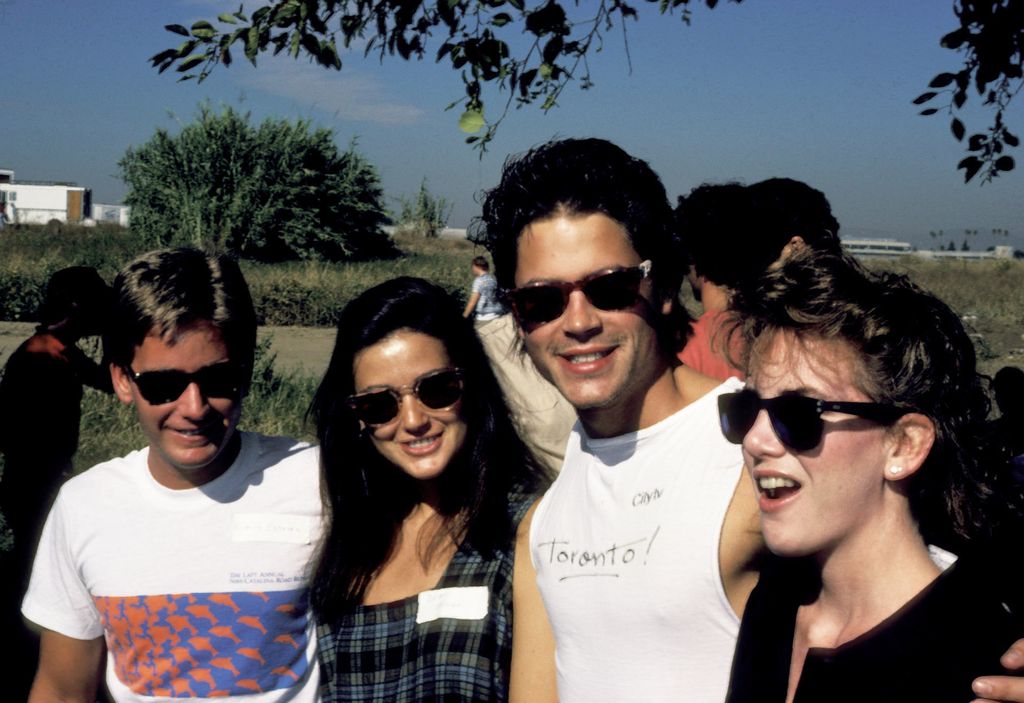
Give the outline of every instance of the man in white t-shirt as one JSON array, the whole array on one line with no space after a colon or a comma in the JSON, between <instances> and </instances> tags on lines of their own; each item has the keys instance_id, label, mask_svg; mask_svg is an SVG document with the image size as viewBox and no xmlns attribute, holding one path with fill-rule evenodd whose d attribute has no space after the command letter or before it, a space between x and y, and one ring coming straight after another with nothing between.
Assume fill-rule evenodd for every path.
<instances>
[{"instance_id":1,"label":"man in white t-shirt","mask_svg":"<svg viewBox=\"0 0 1024 703\"><path fill-rule=\"evenodd\" d=\"M147 448L96 466L71 480L62 488L44 527L22 613L42 629L39 667L29 699L30 703L57 701L95 702L105 652L107 688L115 702L178 698L199 701L243 696L246 702L316 701L318 684L314 634L307 594L309 562L321 523L316 450L301 443L236 430L253 369L256 321L249 290L236 263L224 256L208 256L192 248L150 252L127 265L115 280L115 306L104 342L115 392L123 402L134 405Z\"/></svg>"},{"instance_id":2,"label":"man in white t-shirt","mask_svg":"<svg viewBox=\"0 0 1024 703\"><path fill-rule=\"evenodd\" d=\"M716 396L741 386L734 378L722 385L675 361L690 320L677 301L687 262L679 249L671 207L659 178L647 164L603 139L570 139L546 143L506 163L500 184L485 195L480 236L493 255L498 283L509 292L523 344L538 369L576 409L579 420L570 437L562 472L529 516L529 559L516 560L516 581L538 583L538 592L521 589L514 604L516 622L511 689L512 701L554 700L563 702L676 701L719 703L725 698L739 617L757 578L756 561L762 550L753 485L741 477L741 450L725 441L718 427Z\"/></svg>"}]
</instances>

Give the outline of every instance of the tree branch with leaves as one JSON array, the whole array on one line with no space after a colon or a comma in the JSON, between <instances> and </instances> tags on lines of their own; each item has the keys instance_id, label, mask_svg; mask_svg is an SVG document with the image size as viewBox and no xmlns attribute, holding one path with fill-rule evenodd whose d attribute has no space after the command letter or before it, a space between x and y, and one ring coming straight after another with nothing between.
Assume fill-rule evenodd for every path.
<instances>
[{"instance_id":1,"label":"tree branch with leaves","mask_svg":"<svg viewBox=\"0 0 1024 703\"><path fill-rule=\"evenodd\" d=\"M363 41L365 55L422 60L431 54L437 62L446 61L461 77L465 94L447 108L462 107L458 126L468 134L466 141L484 150L511 109L537 103L544 112L554 108L565 87L575 81L583 90L593 85L587 56L602 47L605 33L637 16L637 4L619 0L601 0L594 2L546 0L528 7L524 0L331 0L276 0L247 14L241 5L237 12L220 14L215 22L198 21L189 28L174 23L165 29L184 38L179 46L159 52L149 60L161 73L173 67L183 80L203 81L218 65L229 66L238 47L254 66L260 53L287 54L294 58L305 55L320 66L342 70L342 52ZM690 0L641 0L644 4L657 6L660 14L677 14L686 25L691 21ZM490 86L506 96L498 111L485 111L484 92ZM720 0L702 0L708 8L714 8ZM438 46L434 51L428 45L436 35Z\"/></svg>"},{"instance_id":2,"label":"tree branch with leaves","mask_svg":"<svg viewBox=\"0 0 1024 703\"><path fill-rule=\"evenodd\" d=\"M1001 173L1011 171L1015 165L1013 157L1004 153L1006 147L1017 148L1020 140L1005 126L1004 117L1012 101L1024 86L1024 0L956 0L953 9L961 25L941 39L941 46L964 55L963 66L959 71L939 73L929 84L930 90L917 97L913 103L923 105L944 98L949 101L943 106L925 108L920 114L928 116L942 111L951 116L950 130L958 141L963 142L967 129L958 115L974 91L985 107L994 110L993 122L986 130L971 134L966 140L968 155L959 162L957 168L963 170L966 183L980 173L984 183L990 181Z\"/></svg>"}]
</instances>

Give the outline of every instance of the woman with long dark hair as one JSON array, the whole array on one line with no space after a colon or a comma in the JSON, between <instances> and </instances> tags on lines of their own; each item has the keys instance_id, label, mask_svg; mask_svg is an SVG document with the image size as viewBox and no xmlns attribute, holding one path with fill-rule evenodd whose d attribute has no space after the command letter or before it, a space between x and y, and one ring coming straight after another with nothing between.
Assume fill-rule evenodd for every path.
<instances>
[{"instance_id":1,"label":"woman with long dark hair","mask_svg":"<svg viewBox=\"0 0 1024 703\"><path fill-rule=\"evenodd\" d=\"M757 492L764 540L777 558L767 565L745 610L733 670L729 701L793 701L969 701L974 677L999 671L999 657L1021 631L1021 610L1013 598L1021 583L1005 573L1018 559L1012 554L989 560L984 553L1014 517L1012 494L1001 486L1001 454L986 438L987 395L976 369L973 345L955 312L899 275L870 273L843 255L806 252L794 257L733 300L746 348L747 388L719 397L723 433L742 446L746 465ZM952 556L928 545L941 545L961 555L951 567Z\"/></svg>"},{"instance_id":2,"label":"woman with long dark hair","mask_svg":"<svg viewBox=\"0 0 1024 703\"><path fill-rule=\"evenodd\" d=\"M508 693L518 524L547 479L513 429L497 383L470 322L462 318L457 302L441 289L421 279L398 278L373 287L349 303L341 314L334 353L311 409L320 443L324 501L329 522L313 577L312 602L317 617L324 701L506 700Z\"/></svg>"}]
</instances>

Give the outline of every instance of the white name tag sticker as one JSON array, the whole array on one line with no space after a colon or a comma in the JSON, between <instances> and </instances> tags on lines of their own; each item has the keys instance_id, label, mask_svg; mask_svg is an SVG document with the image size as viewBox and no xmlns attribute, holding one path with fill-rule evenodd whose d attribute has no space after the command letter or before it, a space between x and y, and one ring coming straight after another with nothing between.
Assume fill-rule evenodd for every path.
<instances>
[{"instance_id":1,"label":"white name tag sticker","mask_svg":"<svg viewBox=\"0 0 1024 703\"><path fill-rule=\"evenodd\" d=\"M231 538L233 542L266 542L296 544L311 544L314 526L314 518L308 516L267 513L241 513L233 516Z\"/></svg>"},{"instance_id":2,"label":"white name tag sticker","mask_svg":"<svg viewBox=\"0 0 1024 703\"><path fill-rule=\"evenodd\" d=\"M442 618L447 618L467 620L481 620L488 614L488 599L489 595L487 586L477 586L475 587L458 587L438 589L423 592L418 595L418 608L416 620L417 624L427 623Z\"/></svg>"}]
</instances>

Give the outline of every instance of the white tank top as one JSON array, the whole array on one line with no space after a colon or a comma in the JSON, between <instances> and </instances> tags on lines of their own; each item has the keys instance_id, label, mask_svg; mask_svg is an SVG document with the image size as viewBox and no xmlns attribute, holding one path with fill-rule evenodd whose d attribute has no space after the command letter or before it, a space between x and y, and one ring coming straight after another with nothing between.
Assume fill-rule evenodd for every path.
<instances>
[{"instance_id":1,"label":"white tank top","mask_svg":"<svg viewBox=\"0 0 1024 703\"><path fill-rule=\"evenodd\" d=\"M718 548L723 521L742 468L740 448L725 441L718 426L716 396L743 387L732 378L716 390L655 425L630 434L607 439L589 439L577 423L570 438L563 470L539 505L530 528L531 555L556 640L559 696L561 703L685 701L689 703L721 703L725 698L739 621L728 602L720 577Z\"/></svg>"}]
</instances>

